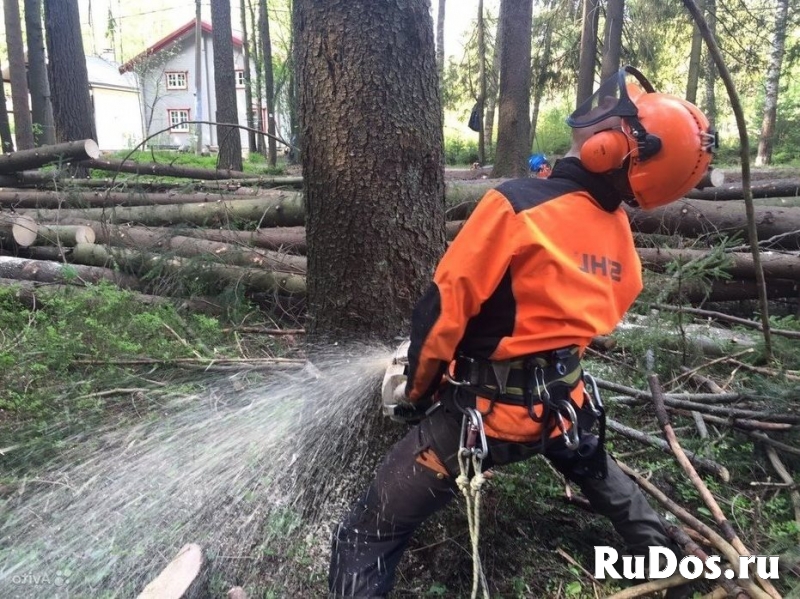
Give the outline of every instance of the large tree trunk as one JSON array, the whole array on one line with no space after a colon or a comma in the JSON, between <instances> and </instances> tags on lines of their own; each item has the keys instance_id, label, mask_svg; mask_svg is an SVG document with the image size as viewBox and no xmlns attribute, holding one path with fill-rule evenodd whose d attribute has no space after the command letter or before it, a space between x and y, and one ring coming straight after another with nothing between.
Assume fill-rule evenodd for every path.
<instances>
[{"instance_id":1,"label":"large tree trunk","mask_svg":"<svg viewBox=\"0 0 800 599\"><path fill-rule=\"evenodd\" d=\"M34 168L61 161L84 160L90 158L96 158L100 155L97 143L92 139L85 139L79 141L67 142L54 145L19 151L13 153L0 156L0 173L7 174Z\"/></svg>"},{"instance_id":2,"label":"large tree trunk","mask_svg":"<svg viewBox=\"0 0 800 599\"><path fill-rule=\"evenodd\" d=\"M772 37L772 46L766 80L766 90L762 122L757 155L755 162L757 166L771 164L780 82L781 69L784 53L786 36L789 0L777 0L777 13L775 21L775 26Z\"/></svg>"},{"instance_id":3,"label":"large tree trunk","mask_svg":"<svg viewBox=\"0 0 800 599\"><path fill-rule=\"evenodd\" d=\"M444 250L444 181L442 132L430 4L428 0L373 0L366 2L294 0L294 42L297 72L308 226L309 292L310 333L322 335L389 338L405 332L412 306L429 283L434 265Z\"/></svg>"},{"instance_id":4,"label":"large tree trunk","mask_svg":"<svg viewBox=\"0 0 800 599\"><path fill-rule=\"evenodd\" d=\"M601 82L610 77L615 73L619 71L622 46L622 35L624 16L624 0L608 0L606 8L605 28L603 39L603 47L601 77Z\"/></svg>"},{"instance_id":5,"label":"large tree trunk","mask_svg":"<svg viewBox=\"0 0 800 599\"><path fill-rule=\"evenodd\" d=\"M25 0L25 18L27 39L28 61L28 73L31 101L31 109L36 145L51 145L55 143L55 136L49 79L47 72L42 24L42 0Z\"/></svg>"},{"instance_id":6,"label":"large tree trunk","mask_svg":"<svg viewBox=\"0 0 800 599\"><path fill-rule=\"evenodd\" d=\"M254 3L258 0L247 0L247 6L253 33L251 37L251 42L250 53L256 66L255 70L257 109L255 117L256 124L256 128L262 132L266 131L266 125L263 121L264 92L262 82L263 62L262 62L260 46L260 33L257 26L257 20L255 14ZM256 138L258 153L266 156L265 136L260 134Z\"/></svg>"},{"instance_id":7,"label":"large tree trunk","mask_svg":"<svg viewBox=\"0 0 800 599\"><path fill-rule=\"evenodd\" d=\"M34 139L29 102L29 95L26 64L19 8L19 0L4 0L4 15L6 42L10 75L17 150L26 150L34 147Z\"/></svg>"},{"instance_id":8,"label":"large tree trunk","mask_svg":"<svg viewBox=\"0 0 800 599\"><path fill-rule=\"evenodd\" d=\"M775 179L755 184L751 189L752 198L797 198L800 194L800 182L796 179ZM696 199L716 201L733 200L742 200L744 196L743 189L740 184L731 184L726 186L703 189L695 189L688 191L685 197L692 199Z\"/></svg>"},{"instance_id":9,"label":"large tree trunk","mask_svg":"<svg viewBox=\"0 0 800 599\"><path fill-rule=\"evenodd\" d=\"M237 106L232 41L230 0L211 0L212 30L214 49L213 56L216 105L216 122L239 125ZM219 153L217 163L217 168L242 171L242 153L240 133L237 127L217 125Z\"/></svg>"},{"instance_id":10,"label":"large tree trunk","mask_svg":"<svg viewBox=\"0 0 800 599\"><path fill-rule=\"evenodd\" d=\"M44 0L45 24L48 54L50 61L48 62L54 120L57 140L63 142L90 138L96 140L94 116L89 90L88 74L81 33L81 27L77 0Z\"/></svg>"},{"instance_id":11,"label":"large tree trunk","mask_svg":"<svg viewBox=\"0 0 800 599\"><path fill-rule=\"evenodd\" d=\"M598 0L583 0L583 11L578 80L577 84L576 107L592 95L594 86L594 79L597 49L597 35L599 19L599 11Z\"/></svg>"},{"instance_id":12,"label":"large tree trunk","mask_svg":"<svg viewBox=\"0 0 800 599\"><path fill-rule=\"evenodd\" d=\"M274 167L277 161L275 114L275 96L271 41L267 5L267 0L260 0L259 24L264 72L267 120L267 132L269 136L267 140L268 154L268 163Z\"/></svg>"},{"instance_id":13,"label":"large tree trunk","mask_svg":"<svg viewBox=\"0 0 800 599\"><path fill-rule=\"evenodd\" d=\"M530 149L528 145L530 134L530 104L532 0L502 0L500 7L500 21L504 31L501 52L501 72L500 81L498 137L493 173L492 177L520 177L527 176L528 170L527 160Z\"/></svg>"}]
</instances>

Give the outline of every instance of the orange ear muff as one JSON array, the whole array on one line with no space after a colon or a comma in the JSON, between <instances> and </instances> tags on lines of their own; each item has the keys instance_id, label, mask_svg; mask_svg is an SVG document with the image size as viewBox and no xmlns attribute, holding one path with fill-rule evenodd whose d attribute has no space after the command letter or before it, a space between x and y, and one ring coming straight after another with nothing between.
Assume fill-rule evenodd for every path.
<instances>
[{"instance_id":1,"label":"orange ear muff","mask_svg":"<svg viewBox=\"0 0 800 599\"><path fill-rule=\"evenodd\" d=\"M580 151L580 159L586 169L595 173L604 173L621 168L630 151L629 141L626 135L618 130L605 130L597 133L585 141Z\"/></svg>"}]
</instances>

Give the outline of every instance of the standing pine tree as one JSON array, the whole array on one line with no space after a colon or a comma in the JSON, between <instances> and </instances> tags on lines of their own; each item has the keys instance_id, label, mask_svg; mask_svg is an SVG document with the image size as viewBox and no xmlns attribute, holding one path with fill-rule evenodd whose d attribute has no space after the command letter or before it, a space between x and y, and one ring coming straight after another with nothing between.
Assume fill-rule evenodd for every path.
<instances>
[{"instance_id":1,"label":"standing pine tree","mask_svg":"<svg viewBox=\"0 0 800 599\"><path fill-rule=\"evenodd\" d=\"M215 119L217 123L238 124L238 119L232 37L230 0L211 0L214 76L216 107L216 115ZM242 171L242 150L239 128L217 124L219 150L217 168Z\"/></svg>"}]
</instances>

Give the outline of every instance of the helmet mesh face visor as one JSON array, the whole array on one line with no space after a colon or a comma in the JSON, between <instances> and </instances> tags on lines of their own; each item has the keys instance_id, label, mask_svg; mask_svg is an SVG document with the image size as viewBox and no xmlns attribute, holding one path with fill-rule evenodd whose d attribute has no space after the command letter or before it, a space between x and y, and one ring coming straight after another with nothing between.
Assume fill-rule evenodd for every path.
<instances>
[{"instance_id":1,"label":"helmet mesh face visor","mask_svg":"<svg viewBox=\"0 0 800 599\"><path fill-rule=\"evenodd\" d=\"M591 126L611 117L636 117L638 113L636 106L630 97L628 91L627 78L629 74L634 76L646 91L653 91L652 85L637 70L630 67L625 67L617 73L605 80L594 94L580 105L567 119L567 124L572 128L582 128Z\"/></svg>"}]
</instances>

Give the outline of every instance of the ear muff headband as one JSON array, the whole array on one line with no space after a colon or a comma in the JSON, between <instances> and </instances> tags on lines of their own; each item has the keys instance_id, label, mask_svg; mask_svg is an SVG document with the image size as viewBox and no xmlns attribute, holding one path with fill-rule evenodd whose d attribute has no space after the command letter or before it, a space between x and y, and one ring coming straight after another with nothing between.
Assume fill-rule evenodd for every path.
<instances>
[{"instance_id":1,"label":"ear muff headband","mask_svg":"<svg viewBox=\"0 0 800 599\"><path fill-rule=\"evenodd\" d=\"M595 173L604 173L621 168L631 151L631 145L627 136L620 130L605 130L597 133L584 142L580 151L580 160L586 169Z\"/></svg>"}]
</instances>

